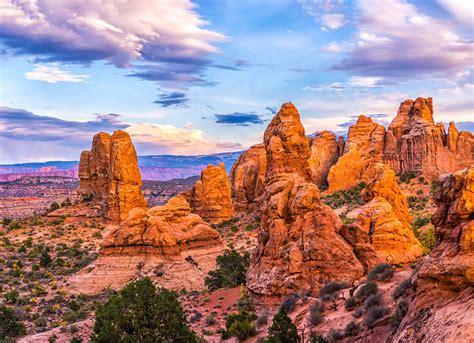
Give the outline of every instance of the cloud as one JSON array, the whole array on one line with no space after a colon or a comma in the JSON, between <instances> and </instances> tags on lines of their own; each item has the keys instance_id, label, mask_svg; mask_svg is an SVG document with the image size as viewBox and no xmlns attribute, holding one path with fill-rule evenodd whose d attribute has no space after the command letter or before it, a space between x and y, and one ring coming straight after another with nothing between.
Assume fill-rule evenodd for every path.
<instances>
[{"instance_id":1,"label":"cloud","mask_svg":"<svg viewBox=\"0 0 474 343\"><path fill-rule=\"evenodd\" d=\"M349 54L332 68L336 70L346 70L362 76L371 76L399 80L427 77L445 77L449 78L455 73L471 68L474 43L458 35L455 31L454 25L445 21L428 16L423 13L414 5L401 0L388 0L384 1L372 0L361 0L358 4L358 28L352 50L347 53ZM390 20L379 14L389 12Z\"/></svg>"},{"instance_id":2,"label":"cloud","mask_svg":"<svg viewBox=\"0 0 474 343\"><path fill-rule=\"evenodd\" d=\"M474 22L474 11L472 7L472 2L463 0L436 0L440 5L453 15L455 19L464 24L468 26L472 31L472 26Z\"/></svg>"},{"instance_id":3,"label":"cloud","mask_svg":"<svg viewBox=\"0 0 474 343\"><path fill-rule=\"evenodd\" d=\"M309 91L340 91L351 88L371 88L380 85L382 81L382 77L372 77L352 76L347 81L343 82L334 82L327 85L322 85L314 87L308 86L302 88L302 90Z\"/></svg>"},{"instance_id":4,"label":"cloud","mask_svg":"<svg viewBox=\"0 0 474 343\"><path fill-rule=\"evenodd\" d=\"M327 45L322 47L320 50L326 52L333 53L337 53L342 51L342 47L336 42L332 42Z\"/></svg>"},{"instance_id":5,"label":"cloud","mask_svg":"<svg viewBox=\"0 0 474 343\"><path fill-rule=\"evenodd\" d=\"M172 125L148 124L129 124L121 121L121 116L117 114L101 114L95 115L95 119L87 121L79 121L65 120L54 117L37 115L25 110L6 107L0 107L0 164L25 162L30 161L63 160L78 160L82 150L90 149L92 138L96 133L102 131L111 133L116 130L121 129L129 132L137 148L138 154L198 154L213 153L225 151L235 151L243 148L240 144L213 137L205 137L204 133L188 124L183 128L178 128Z\"/></svg>"},{"instance_id":6,"label":"cloud","mask_svg":"<svg viewBox=\"0 0 474 343\"><path fill-rule=\"evenodd\" d=\"M26 79L45 81L49 83L66 82L75 82L73 83L82 82L91 76L88 75L76 75L60 69L56 66L50 66L36 64L34 71L26 72L24 75Z\"/></svg>"},{"instance_id":7,"label":"cloud","mask_svg":"<svg viewBox=\"0 0 474 343\"><path fill-rule=\"evenodd\" d=\"M209 62L206 56L219 50L211 43L227 39L223 35L205 28L208 23L195 12L195 5L189 0L153 0L131 1L110 0L98 1L72 1L40 0L32 2L1 0L0 5L2 16L0 23L0 41L17 54L35 56L39 61L89 64L94 61L105 60L120 68L137 67L138 62L153 65L156 78L145 78L138 72L131 75L159 82L164 81L163 86L176 86L168 82L171 78L178 83L185 84L189 81L189 75L198 75ZM162 74L157 74L155 69L161 70Z\"/></svg>"},{"instance_id":8,"label":"cloud","mask_svg":"<svg viewBox=\"0 0 474 343\"><path fill-rule=\"evenodd\" d=\"M178 128L172 125L150 124L132 124L126 130L131 136L139 152L144 155L151 154L177 154L194 155L212 153L227 151L234 151L242 149L242 145L238 143L229 142L217 139L206 138L202 131L188 127L182 128Z\"/></svg>"},{"instance_id":9,"label":"cloud","mask_svg":"<svg viewBox=\"0 0 474 343\"><path fill-rule=\"evenodd\" d=\"M311 73L312 71L311 69L307 68L290 68L291 71L299 73Z\"/></svg>"},{"instance_id":10,"label":"cloud","mask_svg":"<svg viewBox=\"0 0 474 343\"><path fill-rule=\"evenodd\" d=\"M251 67L251 65L249 61L241 59L238 59L234 61L233 64L213 64L213 67L223 69L235 71L242 71L250 67Z\"/></svg>"},{"instance_id":11,"label":"cloud","mask_svg":"<svg viewBox=\"0 0 474 343\"><path fill-rule=\"evenodd\" d=\"M269 106L264 108L267 110L272 114L276 114L278 110L277 107L271 107Z\"/></svg>"},{"instance_id":12,"label":"cloud","mask_svg":"<svg viewBox=\"0 0 474 343\"><path fill-rule=\"evenodd\" d=\"M297 0L297 2L307 14L315 18L315 20L322 24L321 29L324 31L326 31L338 29L344 26L346 22L346 19L343 13L337 12L342 10L344 4L344 0Z\"/></svg>"},{"instance_id":13,"label":"cloud","mask_svg":"<svg viewBox=\"0 0 474 343\"><path fill-rule=\"evenodd\" d=\"M235 112L230 114L215 114L216 119L216 123L233 125L242 126L248 126L252 124L262 124L265 122L260 115L253 113L243 113Z\"/></svg>"},{"instance_id":14,"label":"cloud","mask_svg":"<svg viewBox=\"0 0 474 343\"><path fill-rule=\"evenodd\" d=\"M474 134L474 121L467 121L463 122L457 122L455 123L458 130L467 131L473 132Z\"/></svg>"},{"instance_id":15,"label":"cloud","mask_svg":"<svg viewBox=\"0 0 474 343\"><path fill-rule=\"evenodd\" d=\"M161 105L162 107L177 106L183 105L189 100L186 95L185 93L179 92L170 92L172 93L163 94L159 96L159 100L154 101L154 103Z\"/></svg>"}]
</instances>

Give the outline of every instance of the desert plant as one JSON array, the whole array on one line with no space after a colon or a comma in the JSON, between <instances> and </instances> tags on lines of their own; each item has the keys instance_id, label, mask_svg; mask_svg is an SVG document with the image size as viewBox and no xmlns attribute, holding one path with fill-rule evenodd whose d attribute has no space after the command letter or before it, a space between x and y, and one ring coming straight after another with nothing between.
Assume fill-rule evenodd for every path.
<instances>
[{"instance_id":1,"label":"desert plant","mask_svg":"<svg viewBox=\"0 0 474 343\"><path fill-rule=\"evenodd\" d=\"M409 289L413 286L412 285L411 279L406 279L402 281L395 287L395 288L392 294L392 298L395 300L404 295L407 291Z\"/></svg>"},{"instance_id":2,"label":"desert plant","mask_svg":"<svg viewBox=\"0 0 474 343\"><path fill-rule=\"evenodd\" d=\"M328 341L324 336L316 334L317 333L312 332L310 336L310 343L328 343Z\"/></svg>"},{"instance_id":3,"label":"desert plant","mask_svg":"<svg viewBox=\"0 0 474 343\"><path fill-rule=\"evenodd\" d=\"M364 309L367 310L373 306L379 305L380 303L380 296L377 294L372 294L365 299L364 304Z\"/></svg>"},{"instance_id":4,"label":"desert plant","mask_svg":"<svg viewBox=\"0 0 474 343\"><path fill-rule=\"evenodd\" d=\"M396 309L394 313L390 319L392 326L394 330L397 330L406 314L407 314L409 305L406 299L401 299L397 304Z\"/></svg>"},{"instance_id":5,"label":"desert plant","mask_svg":"<svg viewBox=\"0 0 474 343\"><path fill-rule=\"evenodd\" d=\"M234 287L238 285L245 284L246 274L250 261L250 256L248 252L243 255L241 255L233 248L225 251L223 255L217 257L217 263L218 269L209 272L205 279L205 283L209 290L213 290L224 287Z\"/></svg>"},{"instance_id":6,"label":"desert plant","mask_svg":"<svg viewBox=\"0 0 474 343\"><path fill-rule=\"evenodd\" d=\"M356 298L352 296L348 298L347 298L344 303L345 309L349 311L353 310L357 305L358 304Z\"/></svg>"},{"instance_id":7,"label":"desert plant","mask_svg":"<svg viewBox=\"0 0 474 343\"><path fill-rule=\"evenodd\" d=\"M280 308L277 314L274 316L272 324L268 331L268 336L266 342L271 343L295 343L300 342L300 338L298 334L296 326L294 324L288 316L286 312L283 308Z\"/></svg>"},{"instance_id":8,"label":"desert plant","mask_svg":"<svg viewBox=\"0 0 474 343\"><path fill-rule=\"evenodd\" d=\"M364 324L369 328L373 328L375 321L381 318L386 315L389 311L388 309L380 306L374 306L370 308L369 308L364 319Z\"/></svg>"},{"instance_id":9,"label":"desert plant","mask_svg":"<svg viewBox=\"0 0 474 343\"><path fill-rule=\"evenodd\" d=\"M367 281L369 282L364 283L358 290L356 294L356 299L360 301L364 301L368 296L379 293L378 292L378 287L376 283L372 281Z\"/></svg>"},{"instance_id":10,"label":"desert plant","mask_svg":"<svg viewBox=\"0 0 474 343\"><path fill-rule=\"evenodd\" d=\"M360 325L356 322L353 320L351 320L347 325L344 332L346 336L354 336L358 334L360 330Z\"/></svg>"},{"instance_id":11,"label":"desert plant","mask_svg":"<svg viewBox=\"0 0 474 343\"><path fill-rule=\"evenodd\" d=\"M327 339L329 343L335 343L342 339L343 335L341 332L335 329L330 329L330 330L327 336Z\"/></svg>"},{"instance_id":12,"label":"desert plant","mask_svg":"<svg viewBox=\"0 0 474 343\"><path fill-rule=\"evenodd\" d=\"M280 307L285 310L286 313L290 313L295 309L296 301L296 295L291 295L287 297L286 297L282 303Z\"/></svg>"},{"instance_id":13,"label":"desert plant","mask_svg":"<svg viewBox=\"0 0 474 343\"><path fill-rule=\"evenodd\" d=\"M319 295L321 299L327 298L327 296L331 297L335 296L333 295L343 289L348 288L351 286L346 282L330 282L324 285L321 289Z\"/></svg>"},{"instance_id":14,"label":"desert plant","mask_svg":"<svg viewBox=\"0 0 474 343\"><path fill-rule=\"evenodd\" d=\"M13 310L9 308L4 305L0 305L0 341L9 341L8 339L24 335L26 334L26 330L24 325L18 320Z\"/></svg>"},{"instance_id":15,"label":"desert plant","mask_svg":"<svg viewBox=\"0 0 474 343\"><path fill-rule=\"evenodd\" d=\"M382 263L377 265L368 272L368 279L371 280L383 281L387 281L391 280L394 274L394 273L393 269L391 265L384 263Z\"/></svg>"}]
</instances>

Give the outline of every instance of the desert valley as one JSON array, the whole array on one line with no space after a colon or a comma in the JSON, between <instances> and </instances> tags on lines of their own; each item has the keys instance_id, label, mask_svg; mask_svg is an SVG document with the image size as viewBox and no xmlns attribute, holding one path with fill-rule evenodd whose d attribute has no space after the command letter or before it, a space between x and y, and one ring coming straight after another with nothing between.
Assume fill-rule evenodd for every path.
<instances>
[{"instance_id":1,"label":"desert valley","mask_svg":"<svg viewBox=\"0 0 474 343\"><path fill-rule=\"evenodd\" d=\"M128 334L130 341L147 341L146 335L139 339L140 325L117 321L106 309L137 287L144 293L151 282L154 286L175 292L176 306L182 307L182 323L164 322L169 333L181 332L162 341L331 342L464 342L474 341L474 134L456 129L455 123L435 124L433 99L404 100L388 128L363 115L348 129L347 139L326 130L307 135L295 105L285 102L265 129L262 142L237 155L231 167L222 162L205 166L198 177L168 181L142 181L134 145L126 131L100 132L93 137L90 150L81 153L77 176L23 176L0 184L3 218L0 234L2 330L3 339L15 339L19 342L108 342ZM145 314L137 314L140 324L154 331ZM109 311L135 311L117 303ZM146 312L146 297L136 300ZM41 202L27 198L36 193Z\"/></svg>"}]
</instances>

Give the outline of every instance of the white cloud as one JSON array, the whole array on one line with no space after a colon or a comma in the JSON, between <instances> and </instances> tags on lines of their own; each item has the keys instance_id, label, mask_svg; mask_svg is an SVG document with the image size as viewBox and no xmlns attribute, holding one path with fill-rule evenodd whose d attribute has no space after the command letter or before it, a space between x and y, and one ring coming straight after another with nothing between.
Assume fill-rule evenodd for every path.
<instances>
[{"instance_id":1,"label":"white cloud","mask_svg":"<svg viewBox=\"0 0 474 343\"><path fill-rule=\"evenodd\" d=\"M322 15L320 19L322 24L323 24L323 28L328 28L332 30L340 28L344 26L346 20L344 15L340 13L333 13L329 14L326 14Z\"/></svg>"},{"instance_id":2,"label":"white cloud","mask_svg":"<svg viewBox=\"0 0 474 343\"><path fill-rule=\"evenodd\" d=\"M383 79L380 77L370 77L354 76L349 79L348 84L355 87L372 87L377 85Z\"/></svg>"},{"instance_id":3,"label":"white cloud","mask_svg":"<svg viewBox=\"0 0 474 343\"><path fill-rule=\"evenodd\" d=\"M131 136L141 154L159 154L159 153L192 155L212 153L227 151L234 151L242 149L242 145L236 143L224 141L224 140L205 137L202 131L190 127L189 123L182 128L178 128L172 125L152 124L147 124L137 123L130 126L125 129Z\"/></svg>"},{"instance_id":4,"label":"white cloud","mask_svg":"<svg viewBox=\"0 0 474 343\"><path fill-rule=\"evenodd\" d=\"M72 74L67 71L61 70L57 66L35 65L35 69L33 71L27 72L24 75L26 79L45 81L49 83L66 82L73 82L75 83L84 81L91 76L87 75L80 75Z\"/></svg>"},{"instance_id":5,"label":"white cloud","mask_svg":"<svg viewBox=\"0 0 474 343\"><path fill-rule=\"evenodd\" d=\"M336 42L331 42L327 45L322 47L320 50L326 52L333 53L337 53L342 51L342 47Z\"/></svg>"},{"instance_id":6,"label":"white cloud","mask_svg":"<svg viewBox=\"0 0 474 343\"><path fill-rule=\"evenodd\" d=\"M448 11L460 22L470 27L471 31L474 24L474 10L473 8L474 4L469 0L437 0L438 3Z\"/></svg>"}]
</instances>

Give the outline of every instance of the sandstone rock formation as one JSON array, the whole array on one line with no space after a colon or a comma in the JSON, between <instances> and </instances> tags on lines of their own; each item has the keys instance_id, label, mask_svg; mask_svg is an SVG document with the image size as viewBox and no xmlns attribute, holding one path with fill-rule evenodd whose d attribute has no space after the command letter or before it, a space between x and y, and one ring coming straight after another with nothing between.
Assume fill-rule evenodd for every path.
<instances>
[{"instance_id":1,"label":"sandstone rock formation","mask_svg":"<svg viewBox=\"0 0 474 343\"><path fill-rule=\"evenodd\" d=\"M311 153L310 162L310 167L312 168L314 175L314 181L319 188L324 187L327 183L327 177L330 169L337 161L339 157L343 154L344 146L344 140L336 140L336 135L328 131L321 131L315 135L315 137L310 139L309 141Z\"/></svg>"},{"instance_id":2,"label":"sandstone rock formation","mask_svg":"<svg viewBox=\"0 0 474 343\"><path fill-rule=\"evenodd\" d=\"M432 98L418 98L414 101L410 99L404 101L401 105L396 116L388 128L385 146L385 160L390 167L397 172L413 172L429 176L437 176L443 173L456 171L470 165L474 162L474 136L469 132L459 132L452 121L449 125L448 131L446 135L444 124L439 123L435 125L433 117L433 103Z\"/></svg>"},{"instance_id":3,"label":"sandstone rock formation","mask_svg":"<svg viewBox=\"0 0 474 343\"><path fill-rule=\"evenodd\" d=\"M373 179L374 175L373 167L376 163L383 162L383 156L385 129L382 125L373 122L371 118L361 115L355 124L349 128L348 137L344 150L344 154L340 157L335 165L331 167L327 178L329 186L327 191L332 192L339 190L344 190L352 188L356 186L361 182L368 182Z\"/></svg>"},{"instance_id":4,"label":"sandstone rock formation","mask_svg":"<svg viewBox=\"0 0 474 343\"><path fill-rule=\"evenodd\" d=\"M98 259L69 280L69 288L72 293L95 293L107 288L119 289L131 280L144 275L151 276L158 285L176 290L184 288L190 290L203 288L204 284L204 278L210 270L215 269L217 256L221 254L224 248L218 233L198 215L191 212L191 207L183 196L179 195L169 200L166 205L153 207L147 210L140 208L135 208L130 211L127 219L118 225L113 225L108 228L104 238Z\"/></svg>"},{"instance_id":5,"label":"sandstone rock formation","mask_svg":"<svg viewBox=\"0 0 474 343\"><path fill-rule=\"evenodd\" d=\"M334 212L320 201L318 187L313 183L314 175L309 165L310 151L309 144L297 110L291 103L285 103L264 132L264 141L267 158L266 182L261 201L262 220L258 240L258 248L255 250L247 276L247 287L258 294L286 294L301 290L316 293L325 282L335 280L352 282L363 275L363 267L354 255L349 245L337 232L342 223Z\"/></svg>"},{"instance_id":6,"label":"sandstone rock formation","mask_svg":"<svg viewBox=\"0 0 474 343\"><path fill-rule=\"evenodd\" d=\"M213 224L218 224L233 218L234 210L232 200L232 191L229 179L225 169L224 163L220 162L218 166L214 166L210 164L202 170L200 178L196 183L192 190L183 194L191 205L192 211L200 216L206 221Z\"/></svg>"},{"instance_id":7,"label":"sandstone rock formation","mask_svg":"<svg viewBox=\"0 0 474 343\"><path fill-rule=\"evenodd\" d=\"M130 253L134 251L141 252L154 252L164 256L175 256L180 254L182 250L213 245L221 243L218 233L198 215L191 213L191 209L189 204L183 196L179 195L169 200L167 204L150 208L146 211L141 208L135 208L131 210L126 220L123 222L105 237L103 243L104 250L102 253L107 254L115 252L124 253Z\"/></svg>"},{"instance_id":8,"label":"sandstone rock formation","mask_svg":"<svg viewBox=\"0 0 474 343\"><path fill-rule=\"evenodd\" d=\"M354 224L344 225L340 233L354 248L356 254L366 267L370 268L381 261L391 263L405 263L414 261L423 254L421 245L415 236L410 224L411 217L408 211L407 200L398 185L394 172L382 163L378 163L374 167L375 179L367 187L365 191L365 198L368 202L361 210Z\"/></svg>"},{"instance_id":9,"label":"sandstone rock formation","mask_svg":"<svg viewBox=\"0 0 474 343\"><path fill-rule=\"evenodd\" d=\"M454 173L442 175L439 180L439 185L434 195L435 200L439 206L432 220L436 228L436 234L438 245L424 261L414 280L416 284L416 298L395 337L394 342L419 341L429 336L432 341L447 342L463 342L474 341L474 236L474 166Z\"/></svg>"},{"instance_id":10,"label":"sandstone rock formation","mask_svg":"<svg viewBox=\"0 0 474 343\"><path fill-rule=\"evenodd\" d=\"M264 144L262 143L253 146L240 155L232 167L230 174L230 178L233 190L235 194L235 208L236 212L249 212L258 208L258 200L262 193L265 185L266 163L266 154Z\"/></svg>"},{"instance_id":11,"label":"sandstone rock formation","mask_svg":"<svg viewBox=\"0 0 474 343\"><path fill-rule=\"evenodd\" d=\"M147 204L141 192L141 187L142 183L138 167L136 151L129 136L125 131L117 130L111 137L109 134L101 132L94 136L91 151L86 151L82 152L80 161L79 172L80 184L78 190L79 196L92 199L92 206L99 206L103 216L113 221L120 221L125 219L131 209L137 207L146 208Z\"/></svg>"}]
</instances>

